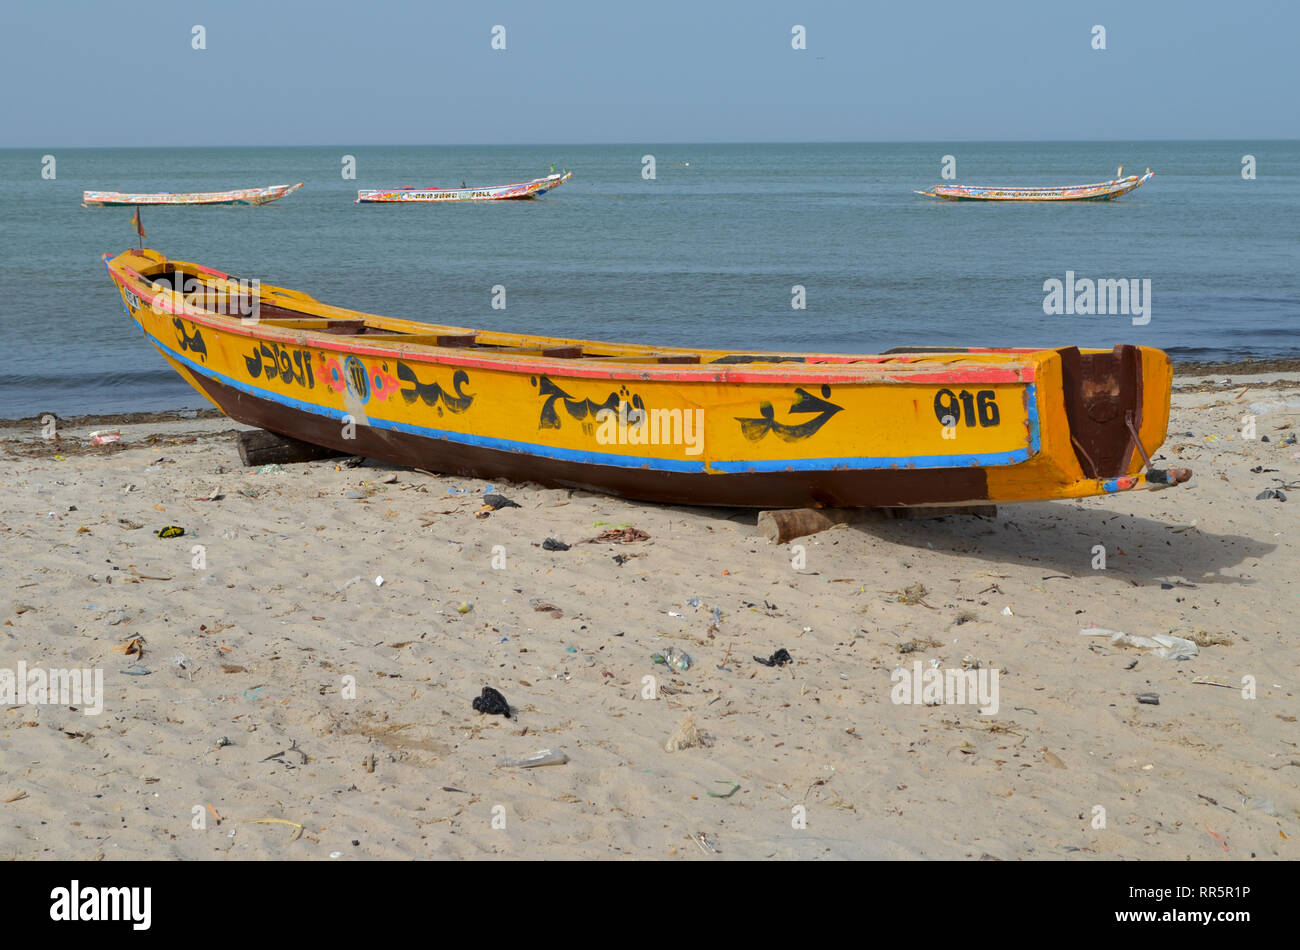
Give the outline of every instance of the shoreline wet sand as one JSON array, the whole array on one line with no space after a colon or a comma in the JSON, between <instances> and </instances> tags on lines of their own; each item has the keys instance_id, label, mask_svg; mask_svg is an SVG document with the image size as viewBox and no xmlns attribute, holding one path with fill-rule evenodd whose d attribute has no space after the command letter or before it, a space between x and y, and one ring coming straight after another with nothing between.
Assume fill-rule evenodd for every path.
<instances>
[{"instance_id":1,"label":"shoreline wet sand","mask_svg":"<svg viewBox=\"0 0 1300 950\"><path fill-rule=\"evenodd\" d=\"M235 423L212 410L58 420L59 440L41 439L39 418L0 422L0 667L102 668L104 713L35 703L0 708L0 856L23 859L483 857L1169 859L1294 859L1300 817L1295 579L1300 544L1291 510L1300 500L1300 458L1300 363L1208 365L1176 377L1169 437L1156 460L1193 468L1192 482L1177 489L1001 508L996 516L846 525L779 547L758 536L753 512L643 505L575 491L435 476L369 461L353 469L336 460L245 470L234 448ZM998 671L999 708L893 703L891 672L931 666ZM1174 635L1197 643L1196 655L1181 661L1079 633L1092 625L1137 636ZM485 685L501 691L515 714L508 720L470 707ZM549 747L569 761L532 770L504 765ZM684 672L653 661L674 648L692 657ZM613 544L600 534L626 525L649 537ZM95 428L120 428L120 443L85 445ZM488 487L520 505L484 511ZM754 661L782 648L794 662L772 668ZM1241 439L1241 414L1255 414L1259 439ZM1289 499L1256 497L1279 486Z\"/></svg>"}]
</instances>

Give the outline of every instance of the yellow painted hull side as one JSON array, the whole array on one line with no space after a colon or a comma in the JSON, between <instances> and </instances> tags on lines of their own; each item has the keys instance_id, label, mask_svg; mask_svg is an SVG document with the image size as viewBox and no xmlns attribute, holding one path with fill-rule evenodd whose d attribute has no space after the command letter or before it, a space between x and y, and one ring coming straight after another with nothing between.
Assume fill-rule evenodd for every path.
<instances>
[{"instance_id":1,"label":"yellow painted hull side","mask_svg":"<svg viewBox=\"0 0 1300 950\"><path fill-rule=\"evenodd\" d=\"M255 297L280 317L255 320L217 311L211 290L231 286L224 275L148 252L128 252L106 262L132 319L186 381L234 418L348 451L353 444L374 456L410 461L427 444L427 467L476 472L507 478L536 466L552 475L538 478L651 498L703 497L715 503L761 504L788 490L796 503L801 478L810 485L808 503L957 504L1079 497L1142 486L1142 458L1136 451L1123 472L1104 479L1083 470L1061 400L1062 361L1058 351L913 354L900 358L806 354L797 362L719 362L728 353L479 333L474 347L432 344L430 337L476 334L461 327L433 327L332 308L300 293L261 284ZM1152 454L1165 438L1171 378L1168 358L1160 351L1139 347L1142 368L1141 443ZM199 276L202 289L187 295L153 283L150 274L165 266ZM548 347L581 346L583 358L546 356ZM365 322L365 333L324 332L347 320ZM699 363L663 362L698 357Z\"/></svg>"}]
</instances>

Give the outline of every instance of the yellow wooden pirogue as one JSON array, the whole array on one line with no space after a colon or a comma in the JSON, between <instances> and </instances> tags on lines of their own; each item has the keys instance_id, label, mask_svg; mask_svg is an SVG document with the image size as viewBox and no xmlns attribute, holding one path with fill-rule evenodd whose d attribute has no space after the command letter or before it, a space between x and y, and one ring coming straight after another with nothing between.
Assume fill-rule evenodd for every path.
<instances>
[{"instance_id":1,"label":"yellow wooden pirogue","mask_svg":"<svg viewBox=\"0 0 1300 950\"><path fill-rule=\"evenodd\" d=\"M659 502L748 507L957 505L1081 497L1185 481L1186 469L1154 470L1145 462L1165 439L1171 386L1171 363L1161 350L1121 344L1113 349L898 350L879 355L737 353L556 339L427 324L334 308L300 292L248 281L146 249L103 256L128 312L167 361L216 407L240 422L353 454L446 473L570 486Z\"/></svg>"}]
</instances>

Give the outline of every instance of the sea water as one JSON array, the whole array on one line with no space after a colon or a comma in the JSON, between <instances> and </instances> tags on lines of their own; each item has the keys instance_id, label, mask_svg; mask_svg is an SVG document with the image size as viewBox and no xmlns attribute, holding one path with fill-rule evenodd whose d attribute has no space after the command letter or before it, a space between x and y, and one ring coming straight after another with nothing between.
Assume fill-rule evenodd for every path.
<instances>
[{"instance_id":1,"label":"sea water","mask_svg":"<svg viewBox=\"0 0 1300 950\"><path fill-rule=\"evenodd\" d=\"M195 191L305 182L303 190L262 207L144 207L147 246L242 277L301 290L339 306L433 323L603 340L742 350L806 350L871 353L901 345L1028 346L1141 344L1159 346L1181 361L1300 356L1300 142L1161 142L1092 143L513 146L505 147L346 147L57 150L57 178L42 178L41 150L0 150L5 246L0 261L0 417L186 408L207 405L166 364L130 322L100 260L135 243L130 208L82 209L82 190ZM1150 183L1114 202L1001 204L940 202L911 193L944 182L945 155L958 183L1083 184L1152 168ZM569 183L536 201L365 206L352 203L359 188L475 186L521 181L547 174L552 164L575 172ZM1049 281L1135 281L1149 289L1148 314L1045 312ZM1254 156L1255 178L1242 177L1244 155Z\"/></svg>"}]
</instances>

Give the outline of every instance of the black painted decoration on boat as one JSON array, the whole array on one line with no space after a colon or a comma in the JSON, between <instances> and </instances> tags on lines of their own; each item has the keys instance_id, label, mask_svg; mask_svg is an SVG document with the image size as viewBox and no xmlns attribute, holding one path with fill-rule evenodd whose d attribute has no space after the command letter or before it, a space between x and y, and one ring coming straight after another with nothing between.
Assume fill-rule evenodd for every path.
<instances>
[{"instance_id":1,"label":"black painted decoration on boat","mask_svg":"<svg viewBox=\"0 0 1300 950\"><path fill-rule=\"evenodd\" d=\"M397 362L397 377L404 383L409 384L411 388L402 388L401 393L406 403L410 404L419 399L427 406L437 406L440 401L450 412L461 413L468 409L475 398L475 394L467 394L462 390L469 380L467 372L462 369L456 370L452 378L452 383L455 396L451 395L437 383L421 383L414 370L402 362ZM440 415L443 409L439 405L438 410Z\"/></svg>"},{"instance_id":2,"label":"black painted decoration on boat","mask_svg":"<svg viewBox=\"0 0 1300 950\"><path fill-rule=\"evenodd\" d=\"M207 350L200 329L196 327L192 335L187 332L184 320L179 317L174 317L173 323L177 330L178 342L181 352L191 351L197 354L201 362L206 362Z\"/></svg>"},{"instance_id":3,"label":"black painted decoration on boat","mask_svg":"<svg viewBox=\"0 0 1300 950\"><path fill-rule=\"evenodd\" d=\"M831 393L830 385L822 385L820 399L801 388L795 388L796 398L789 409L790 413L800 414L819 413L816 417L800 424L786 424L775 421L773 405L766 400L759 405L760 418L749 418L735 417L741 425L743 435L751 441L758 442L770 431L783 441L790 442L800 441L812 436L836 414L844 408L827 401Z\"/></svg>"},{"instance_id":4,"label":"black painted decoration on boat","mask_svg":"<svg viewBox=\"0 0 1300 950\"><path fill-rule=\"evenodd\" d=\"M348 393L363 402L367 402L370 397L370 388L369 375L364 364L356 356L347 356L344 362L343 373Z\"/></svg>"},{"instance_id":5,"label":"black painted decoration on boat","mask_svg":"<svg viewBox=\"0 0 1300 950\"><path fill-rule=\"evenodd\" d=\"M625 387L616 392L611 392L604 402L598 403L589 398L576 399L544 376L531 378L531 382L538 387L540 396L546 398L541 410L539 422L539 429L559 429L562 423L555 405L561 401L569 416L577 421L595 420L600 411L607 409L617 414L621 402L628 402L630 410L644 411L644 403L639 395L630 394Z\"/></svg>"},{"instance_id":6,"label":"black painted decoration on boat","mask_svg":"<svg viewBox=\"0 0 1300 950\"><path fill-rule=\"evenodd\" d=\"M252 353L244 357L249 375L255 379L264 374L267 380L279 379L286 384L297 383L310 389L314 387L314 376L311 366L311 356L310 351L300 349L296 350L273 343L263 342L253 348Z\"/></svg>"}]
</instances>

